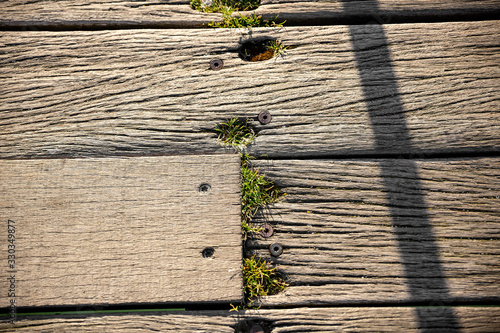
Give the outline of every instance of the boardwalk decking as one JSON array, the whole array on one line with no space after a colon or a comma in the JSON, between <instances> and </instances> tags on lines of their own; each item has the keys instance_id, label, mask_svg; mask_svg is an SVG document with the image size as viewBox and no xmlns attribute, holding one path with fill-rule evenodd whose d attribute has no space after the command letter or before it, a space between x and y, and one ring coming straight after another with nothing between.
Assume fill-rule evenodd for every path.
<instances>
[{"instance_id":1,"label":"boardwalk decking","mask_svg":"<svg viewBox=\"0 0 500 333\"><path fill-rule=\"evenodd\" d=\"M1 241L2 249L13 243L18 258L10 269L1 269L1 290L9 290L11 273L15 275L16 306L63 306L89 304L212 302L239 302L242 297L239 170L240 166L239 156L229 155L168 156L156 157L70 159L3 160L0 167L0 203L0 214L12 222L16 242L8 243L7 236ZM2 294L0 306L8 307L12 298ZM202 253L207 249L214 252L209 256ZM202 185L211 186L203 191L199 189ZM7 229L7 222L2 220L2 226Z\"/></svg>"},{"instance_id":2,"label":"boardwalk decking","mask_svg":"<svg viewBox=\"0 0 500 333\"><path fill-rule=\"evenodd\" d=\"M252 163L288 193L281 201L258 213L253 222L273 224L275 234L268 240L252 234L244 245L244 256L257 255L276 265L289 284L283 293L255 300L260 309L231 312L207 301L185 311L125 312L165 307L163 300L118 300L120 313L94 313L19 315L16 325L0 324L1 331L105 331L109 330L164 331L248 332L250 324L258 322L266 332L409 331L498 332L500 314L500 35L500 1L263 1L256 13L288 20L284 28L204 29L201 25L221 18L220 14L195 13L186 2L157 2L13 1L2 3L0 73L2 91L0 105L0 164L43 160L141 158L163 155L182 160L185 155L233 153L217 143L214 126L231 117L248 118L257 131L257 139L246 151L258 158ZM245 62L238 54L241 43L252 38L278 38L291 47L284 57L261 62ZM280 242L285 250L280 257L271 257L267 248L271 242ZM263 126L256 119L261 110L272 113L272 122ZM211 71L208 64L215 57L223 59L224 69ZM88 302L86 309L105 311L113 306Z\"/></svg>"}]
</instances>

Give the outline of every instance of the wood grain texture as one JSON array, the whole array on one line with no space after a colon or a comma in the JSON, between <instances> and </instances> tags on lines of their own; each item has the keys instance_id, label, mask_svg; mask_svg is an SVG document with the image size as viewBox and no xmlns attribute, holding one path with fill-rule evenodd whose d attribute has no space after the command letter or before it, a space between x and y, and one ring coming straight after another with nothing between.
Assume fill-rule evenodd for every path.
<instances>
[{"instance_id":1,"label":"wood grain texture","mask_svg":"<svg viewBox=\"0 0 500 333\"><path fill-rule=\"evenodd\" d=\"M14 273L16 306L32 306L172 302L233 301L242 299L239 175L239 158L236 154L215 156L141 157L131 158L14 160L0 161L0 212L2 229L7 230L7 219L15 221L15 268L1 265L0 286L3 291L9 289L7 278ZM201 251L211 246L216 250L212 258L204 258ZM2 292L0 306L8 306L11 297ZM206 192L199 191L199 185L211 184L211 189ZM7 237L1 237L1 249L7 249Z\"/></svg>"},{"instance_id":2,"label":"wood grain texture","mask_svg":"<svg viewBox=\"0 0 500 333\"><path fill-rule=\"evenodd\" d=\"M203 311L165 314L155 313L147 313L143 315L131 314L94 316L86 318L78 317L70 318L26 319L18 321L15 326L8 324L0 324L0 331L5 332L100 332L115 331L140 332L220 332L235 333L235 328L240 328L239 332L248 332L248 325L251 321L264 323L264 327L273 333L292 332L418 332L425 330L431 332L443 332L443 323L442 307L425 307L428 316L433 318L432 324L426 327L419 326L415 313L416 309L409 307L391 307L379 308L375 307L359 308L311 308L239 311L238 313L225 311ZM460 332L497 332L500 325L500 307L456 307L452 309L460 319Z\"/></svg>"},{"instance_id":3,"label":"wood grain texture","mask_svg":"<svg viewBox=\"0 0 500 333\"><path fill-rule=\"evenodd\" d=\"M416 161L404 160L353 161L307 160L260 161L254 163L271 179L275 180L287 195L283 200L257 216L254 220L257 224L267 222L275 225L275 234L269 239L257 237L247 243L250 254L254 253L271 261L287 276L290 286L281 294L266 297L261 300L265 305L342 304L421 302L447 304L451 302L500 300L500 178L500 158L482 158L481 159ZM416 163L425 198L423 207L416 206L418 190L410 187L412 175L408 170L411 163ZM391 163L393 172L386 176L399 186L387 190L386 181L380 177L382 163ZM274 242L282 243L285 252L277 258L270 257L268 246ZM406 201L401 200L391 208L388 197L396 197L399 192ZM404 222L394 227L392 221L396 213ZM431 227L428 231L421 220Z\"/></svg>"},{"instance_id":4,"label":"wood grain texture","mask_svg":"<svg viewBox=\"0 0 500 333\"><path fill-rule=\"evenodd\" d=\"M2 2L2 16L0 20L0 28L12 28L28 30L45 29L76 29L145 28L199 28L213 21L221 21L221 13L201 13L191 8L188 0L165 0L160 2L140 1L121 1L111 0L95 2L87 1L37 1L15 0ZM493 18L500 13L500 1L496 0L477 1L469 0L419 0L415 1L405 0L364 0L320 1L300 0L263 0L255 12L265 18L279 15L280 20L286 20L288 25L307 24L312 25L361 22L387 23L437 20Z\"/></svg>"},{"instance_id":5,"label":"wood grain texture","mask_svg":"<svg viewBox=\"0 0 500 333\"><path fill-rule=\"evenodd\" d=\"M53 156L102 156L130 154L164 154L224 152L215 139L214 127L231 116L251 117L260 135L248 151L255 156L285 157L356 156L367 154L409 154L498 152L500 147L500 68L499 21L390 25L383 27L386 37L368 26L305 27L301 28L237 30L141 30L85 32L5 32L1 38L0 71L3 92L0 98L0 157ZM297 46L288 51L284 58L250 63L239 58L237 51L242 41L263 36L279 37L286 45ZM390 121L398 116L405 121L411 146L393 134L401 129ZM255 119L260 111L270 111L274 117L270 124L262 126ZM226 68L217 72L209 70L209 61L215 57L223 58ZM356 59L376 59L364 69L361 81ZM362 82L380 93L365 98ZM380 48L389 48L391 59L377 59ZM387 111L370 118L370 113L374 106ZM354 33L358 49L353 50L352 37Z\"/></svg>"}]
</instances>

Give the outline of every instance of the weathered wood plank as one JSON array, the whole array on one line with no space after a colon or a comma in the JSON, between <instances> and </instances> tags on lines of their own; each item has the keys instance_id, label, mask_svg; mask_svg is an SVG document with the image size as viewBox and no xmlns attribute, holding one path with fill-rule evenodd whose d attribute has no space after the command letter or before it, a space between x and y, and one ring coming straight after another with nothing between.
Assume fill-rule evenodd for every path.
<instances>
[{"instance_id":1,"label":"weathered wood plank","mask_svg":"<svg viewBox=\"0 0 500 333\"><path fill-rule=\"evenodd\" d=\"M166 0L159 2L141 1L120 1L110 0L97 2L81 1L38 1L17 0L2 2L2 16L0 20L0 28L21 29L73 29L77 28L98 29L121 28L198 28L215 20L221 22L221 14L201 13L191 8L188 0ZM322 0L318 1L302 0L293 1L273 0L263 0L261 6L254 12L265 17L279 16L280 20L286 20L288 25L312 25L363 22L387 23L438 20L468 20L480 18L496 18L500 13L500 1L496 0L477 1L469 0L419 0L415 1L405 0L385 0L355 1L351 0L333 1Z\"/></svg>"},{"instance_id":2,"label":"weathered wood plank","mask_svg":"<svg viewBox=\"0 0 500 333\"><path fill-rule=\"evenodd\" d=\"M255 163L288 194L282 202L276 203L263 215L258 215L254 221L259 224L265 221L275 224L275 235L270 239L254 238L248 245L252 252L276 263L289 280L290 286L282 294L262 298L265 305L330 304L422 302L447 303L453 301L496 301L500 300L500 184L500 158L483 158L482 159L413 161L409 160L348 161L310 160L259 161ZM277 258L271 258L267 247L274 242L282 243L285 252ZM421 207L420 189L411 187L415 176L420 179L424 199ZM380 178L384 163L391 163L393 172ZM418 172L416 176L409 171L412 163L416 163ZM387 178L396 186L387 189ZM394 219L400 219L399 225L394 225Z\"/></svg>"},{"instance_id":3,"label":"weathered wood plank","mask_svg":"<svg viewBox=\"0 0 500 333\"><path fill-rule=\"evenodd\" d=\"M0 161L0 212L2 228L6 234L8 221L15 236L14 242L7 243L7 235L0 240L0 247L5 251L12 248L15 262L5 262L0 271L0 290L5 291L14 285L14 296L2 291L0 305L5 308L13 298L17 306L32 306L172 302L228 301L241 300L242 296L239 182L239 156L234 155L73 159L10 160ZM215 251L212 257L203 258L202 251L212 246ZM210 184L212 188L204 192L199 190L200 184Z\"/></svg>"},{"instance_id":4,"label":"weathered wood plank","mask_svg":"<svg viewBox=\"0 0 500 333\"><path fill-rule=\"evenodd\" d=\"M300 28L239 30L146 30L83 32L5 32L1 38L0 72L3 93L0 97L0 157L47 156L90 156L132 154L223 152L212 131L218 123L232 116L256 118L260 111L271 111L273 122L264 126L253 122L261 133L249 152L256 156L284 157L380 154L474 153L498 151L500 146L500 48L499 41L500 21L478 22L391 25L383 26L386 38L369 26L304 27ZM253 63L244 62L237 54L240 41L264 36L280 37L285 44L296 46L282 59ZM393 120L404 119L411 144L395 135L401 124L393 124ZM210 70L208 64L215 55L225 61L225 68L218 72ZM362 69L362 80L356 60L375 59ZM378 52L387 46L391 59L378 59ZM377 96L363 96L366 85L379 92ZM387 111L370 116L376 106ZM357 49L353 49L352 34L356 36Z\"/></svg>"},{"instance_id":5,"label":"weathered wood plank","mask_svg":"<svg viewBox=\"0 0 500 333\"><path fill-rule=\"evenodd\" d=\"M347 332L415 332L425 330L432 332L439 332L448 327L444 326L446 319L443 315L443 307L424 307L425 311L432 320L430 325L426 327L420 326L416 314L416 308L406 307L378 307L352 308L341 307L337 308L309 308L270 310L252 310L235 312L221 311L206 311L164 314L158 313L150 313L142 315L107 315L78 318L27 319L18 321L15 326L4 324L0 326L0 332L52 332L66 331L77 332L100 331L127 331L132 330L136 332L225 332L229 333L238 332L248 332L251 322L262 323L263 327L273 333L288 332L334 332L338 331ZM500 324L500 307L455 307L451 308L460 319L460 332L496 332Z\"/></svg>"}]
</instances>

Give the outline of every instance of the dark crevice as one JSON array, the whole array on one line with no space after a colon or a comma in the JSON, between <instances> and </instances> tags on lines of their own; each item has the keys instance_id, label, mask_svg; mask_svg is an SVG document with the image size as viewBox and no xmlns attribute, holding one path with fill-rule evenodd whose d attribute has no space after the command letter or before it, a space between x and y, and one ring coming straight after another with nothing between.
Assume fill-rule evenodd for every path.
<instances>
[{"instance_id":1,"label":"dark crevice","mask_svg":"<svg viewBox=\"0 0 500 333\"><path fill-rule=\"evenodd\" d=\"M298 156L291 157L289 154L283 155L279 155L267 154L256 159L256 161L262 161L273 160L277 161L286 160L348 160L352 161L363 160L401 159L408 160L438 160L442 159L451 160L449 159L461 160L469 158L471 159L489 157L500 157L500 150L496 147L483 147L485 148L456 149L448 151L429 151L423 150L419 151L408 149L406 153L393 152L395 153L359 152L360 153L354 151L348 154L317 154L303 153L297 152ZM381 151L387 151L387 149L381 149Z\"/></svg>"},{"instance_id":2,"label":"dark crevice","mask_svg":"<svg viewBox=\"0 0 500 333\"><path fill-rule=\"evenodd\" d=\"M370 13L366 8L354 8L350 10L346 10L344 14L333 12L329 15L322 11L318 16L314 12L304 13L301 19L293 16L289 16L285 13L280 13L279 19L287 22L285 26L290 27L294 26L351 25L382 24L425 23L480 21L498 20L500 16L500 8L496 7L483 9L465 8L446 10L433 9L398 11L384 11L378 10ZM191 23L187 21L136 23L127 23L116 21L104 21L56 22L52 23L27 21L28 22L11 22L5 20L0 23L0 31L86 31L109 30L148 29L191 29L208 28L201 23ZM263 19L271 19L274 15L266 14ZM352 2L350 6L357 7L356 3ZM199 13L193 12L193 16Z\"/></svg>"},{"instance_id":3,"label":"dark crevice","mask_svg":"<svg viewBox=\"0 0 500 333\"><path fill-rule=\"evenodd\" d=\"M76 318L80 318L129 315L133 314L138 316L145 315L166 315L174 313L181 315L188 311L192 312L227 311L227 315L232 315L230 303L218 303L188 304L182 303L166 305L164 303L128 305L106 305L39 307L21 307L17 308L17 313L18 319L48 319L63 318L67 319ZM296 303L292 303L285 305L278 305L270 306L262 305L261 309L285 309L316 308L332 308L330 309L349 307L363 308L374 307L382 308L393 307L408 307L426 309L442 309L446 312L453 307L500 307L500 297L476 298L465 298L454 298L438 301L409 301L405 300L397 301L342 301L334 302L328 301L322 302ZM0 313L8 313L8 308L1 308ZM23 327L23 322L17 322L17 326ZM41 327L46 324L40 324Z\"/></svg>"}]
</instances>

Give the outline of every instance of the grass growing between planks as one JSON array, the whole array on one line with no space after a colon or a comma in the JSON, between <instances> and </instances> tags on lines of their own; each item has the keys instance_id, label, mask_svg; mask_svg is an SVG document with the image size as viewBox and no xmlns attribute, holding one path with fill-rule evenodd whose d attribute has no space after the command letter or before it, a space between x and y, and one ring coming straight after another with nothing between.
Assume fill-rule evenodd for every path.
<instances>
[{"instance_id":1,"label":"grass growing between planks","mask_svg":"<svg viewBox=\"0 0 500 333\"><path fill-rule=\"evenodd\" d=\"M255 228L250 222L253 217L259 209L275 202L280 198L281 193L275 184L269 180L257 170L255 170L248 164L251 157L247 155L242 155L241 179L242 225L244 239L249 232L258 232L262 230L259 228Z\"/></svg>"},{"instance_id":2,"label":"grass growing between planks","mask_svg":"<svg viewBox=\"0 0 500 333\"><path fill-rule=\"evenodd\" d=\"M191 0L190 3L192 8L203 12L221 12L225 9L239 10L243 11L256 9L260 4L260 0Z\"/></svg>"},{"instance_id":3,"label":"grass growing between planks","mask_svg":"<svg viewBox=\"0 0 500 333\"><path fill-rule=\"evenodd\" d=\"M255 297L271 295L276 294L281 291L286 287L286 284L276 270L276 268L271 268L268 263L261 259L256 259L255 256L243 259L243 274L245 290L248 299L250 300Z\"/></svg>"},{"instance_id":4,"label":"grass growing between planks","mask_svg":"<svg viewBox=\"0 0 500 333\"><path fill-rule=\"evenodd\" d=\"M190 3L192 8L202 12L221 12L223 17L223 22L215 22L215 20L208 24L209 27L218 28L240 28L263 27L282 27L285 22L277 23L277 15L269 21L262 18L254 13L248 16L238 13L238 15L232 15L236 11L244 11L256 9L260 4L260 0L191 0Z\"/></svg>"},{"instance_id":5,"label":"grass growing between planks","mask_svg":"<svg viewBox=\"0 0 500 333\"><path fill-rule=\"evenodd\" d=\"M231 8L224 8L221 12L223 16L223 22L217 22L213 21L207 25L210 27L217 28L240 28L263 27L281 27L284 25L285 21L278 23L276 21L278 17L277 15L270 20L264 20L261 15L257 15L254 13L248 16L238 13L237 17L232 15L235 10Z\"/></svg>"},{"instance_id":6,"label":"grass growing between planks","mask_svg":"<svg viewBox=\"0 0 500 333\"><path fill-rule=\"evenodd\" d=\"M253 169L249 161L254 158L243 153L244 147L252 143L256 137L255 132L247 120L241 120L237 118L232 118L227 121L218 125L215 130L218 134L218 140L224 145L232 146L238 151L241 157L241 202L242 206L241 219L243 237L245 240L249 232L259 232L260 228L253 226L250 221L258 210L277 201L281 196L279 189L276 185L257 170Z\"/></svg>"},{"instance_id":7,"label":"grass growing between planks","mask_svg":"<svg viewBox=\"0 0 500 333\"><path fill-rule=\"evenodd\" d=\"M243 152L245 146L251 144L257 135L247 120L243 121L236 118L232 118L227 121L218 125L215 130L218 134L218 140L224 145L228 145L234 147L239 153L241 157L241 203L242 209L241 214L242 236L245 241L248 234L252 232L258 232L262 230L252 224L251 220L259 209L275 202L282 196L278 187L257 170L252 169L250 162L253 158ZM254 254L253 258L243 258L243 268L244 290L248 301L255 297L275 294L283 290L286 286L284 281L275 268L271 268L268 263L261 259L257 259ZM232 305L233 310L243 309L244 305L236 306Z\"/></svg>"}]
</instances>

